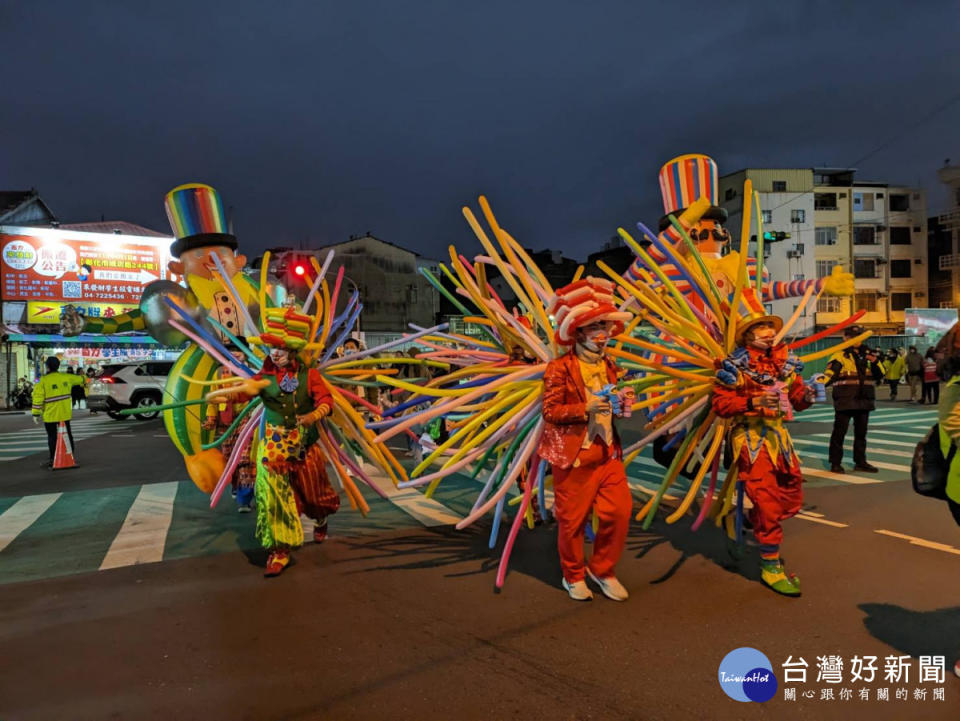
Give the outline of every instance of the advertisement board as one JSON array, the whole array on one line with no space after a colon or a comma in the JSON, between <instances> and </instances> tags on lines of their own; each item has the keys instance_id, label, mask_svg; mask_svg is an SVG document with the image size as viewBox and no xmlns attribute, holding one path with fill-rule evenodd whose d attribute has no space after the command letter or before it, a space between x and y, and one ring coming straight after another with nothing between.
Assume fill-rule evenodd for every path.
<instances>
[{"instance_id":1,"label":"advertisement board","mask_svg":"<svg viewBox=\"0 0 960 721\"><path fill-rule=\"evenodd\" d=\"M958 320L958 309L928 308L908 308L905 312L905 335L923 337L923 346L935 345L943 336Z\"/></svg>"},{"instance_id":2,"label":"advertisement board","mask_svg":"<svg viewBox=\"0 0 960 721\"><path fill-rule=\"evenodd\" d=\"M59 324L63 307L68 303L55 301L28 301L27 306L27 313L26 322L32 324ZM72 303L83 316L90 318L107 318L126 313L139 307L137 303L92 303L84 301L76 301Z\"/></svg>"},{"instance_id":3,"label":"advertisement board","mask_svg":"<svg viewBox=\"0 0 960 721\"><path fill-rule=\"evenodd\" d=\"M57 229L4 226L0 235L0 285L4 301L44 301L80 304L108 304L112 306L137 307L143 287L151 281L169 277L167 269L168 247L173 238L82 232Z\"/></svg>"}]
</instances>

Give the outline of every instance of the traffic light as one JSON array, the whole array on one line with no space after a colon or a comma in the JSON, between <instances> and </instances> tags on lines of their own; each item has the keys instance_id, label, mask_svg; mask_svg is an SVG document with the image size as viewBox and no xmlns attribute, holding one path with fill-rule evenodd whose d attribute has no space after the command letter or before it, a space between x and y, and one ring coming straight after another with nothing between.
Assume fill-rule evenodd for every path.
<instances>
[{"instance_id":1,"label":"traffic light","mask_svg":"<svg viewBox=\"0 0 960 721\"><path fill-rule=\"evenodd\" d=\"M305 299L312 283L310 258L310 254L288 251L278 257L274 272L277 279L285 288L288 294L294 295L301 301Z\"/></svg>"},{"instance_id":2,"label":"traffic light","mask_svg":"<svg viewBox=\"0 0 960 721\"><path fill-rule=\"evenodd\" d=\"M790 238L791 236L790 232L774 231L763 231L763 243L780 242ZM752 235L750 239L753 242L757 242L757 235Z\"/></svg>"},{"instance_id":3,"label":"traffic light","mask_svg":"<svg viewBox=\"0 0 960 721\"><path fill-rule=\"evenodd\" d=\"M791 237L791 234L787 232L767 231L764 231L763 236L764 238L764 242L777 242L782 241Z\"/></svg>"}]
</instances>

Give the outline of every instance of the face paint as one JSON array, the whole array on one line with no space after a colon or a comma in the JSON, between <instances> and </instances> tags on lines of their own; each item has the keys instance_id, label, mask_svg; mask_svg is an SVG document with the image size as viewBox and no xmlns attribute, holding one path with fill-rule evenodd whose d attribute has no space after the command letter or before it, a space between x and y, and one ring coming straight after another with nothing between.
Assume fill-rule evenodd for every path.
<instances>
[{"instance_id":1,"label":"face paint","mask_svg":"<svg viewBox=\"0 0 960 721\"><path fill-rule=\"evenodd\" d=\"M289 362L290 354L288 350L281 348L273 348L270 353L270 358L276 366L282 368L286 366Z\"/></svg>"},{"instance_id":2,"label":"face paint","mask_svg":"<svg viewBox=\"0 0 960 721\"><path fill-rule=\"evenodd\" d=\"M581 343L585 348L592 352L599 352L607 343L609 339L609 332L607 324L601 323L596 325L592 324L581 330L582 339Z\"/></svg>"},{"instance_id":3,"label":"face paint","mask_svg":"<svg viewBox=\"0 0 960 721\"><path fill-rule=\"evenodd\" d=\"M764 324L755 327L750 333L748 343L754 347L760 349L769 349L772 345L776 332L773 326L768 324Z\"/></svg>"}]
</instances>

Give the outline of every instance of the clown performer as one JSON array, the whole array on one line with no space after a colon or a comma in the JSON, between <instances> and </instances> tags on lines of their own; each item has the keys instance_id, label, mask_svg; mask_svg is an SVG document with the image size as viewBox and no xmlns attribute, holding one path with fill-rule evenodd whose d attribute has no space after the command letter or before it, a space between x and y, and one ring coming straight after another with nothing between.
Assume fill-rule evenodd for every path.
<instances>
[{"instance_id":1,"label":"clown performer","mask_svg":"<svg viewBox=\"0 0 960 721\"><path fill-rule=\"evenodd\" d=\"M624 548L631 514L632 500L623 462L620 440L613 421L616 410L604 390L617 384L618 376L616 365L604 352L608 339L622 332L632 313L618 311L611 281L589 278L573 283L557 291L549 310L557 320L556 342L570 350L548 363L543 377L544 391L542 405L544 428L538 450L540 457L552 464L555 500L553 510L558 530L558 548L563 576L562 585L573 600L589 601L594 596L584 580L587 574L608 598L618 601L627 600L629 593L615 576L615 566ZM599 520L592 557L587 565L584 561L584 530L594 509Z\"/></svg>"},{"instance_id":2,"label":"clown performer","mask_svg":"<svg viewBox=\"0 0 960 721\"><path fill-rule=\"evenodd\" d=\"M145 330L163 345L178 346L188 339L170 321L178 321L180 316L170 307L170 300L199 322L219 340L229 344L238 336L257 334L258 286L242 272L246 257L238 252L237 238L229 232L222 201L217 191L208 185L190 183L173 188L165 197L165 209L176 239L169 249L173 259L168 265L170 272L183 278L186 287L165 279L152 282L145 287L137 310L110 318L86 318L71 306L66 306L61 319L61 332L69 337L81 333L110 334ZM194 408L183 406L164 410L164 420L168 433L183 456L191 479L205 492L209 493L224 467L224 457L217 448L202 448L202 417ZM164 402L202 400L202 389L185 382L184 375L205 379L215 378L219 365L197 345L190 343L171 370L164 391Z\"/></svg>"},{"instance_id":3,"label":"clown performer","mask_svg":"<svg viewBox=\"0 0 960 721\"><path fill-rule=\"evenodd\" d=\"M269 354L259 372L235 386L207 394L208 401L215 402L239 392L248 396L259 396L264 407L261 436L256 451L255 495L257 511L256 536L268 553L264 576L278 576L289 563L291 550L303 545L303 529L300 519L301 513L315 520L314 540L321 543L327 535L327 517L338 510L340 499L325 473L326 458L319 446L318 422L331 413L334 403L331 391L316 368L310 367L300 352L307 348L312 318L288 307L266 309L265 331L250 341L269 349Z\"/></svg>"},{"instance_id":4,"label":"clown performer","mask_svg":"<svg viewBox=\"0 0 960 721\"><path fill-rule=\"evenodd\" d=\"M814 399L814 391L803 383L799 375L803 365L797 357L789 354L787 344L775 342L783 326L781 318L765 314L752 289L745 289L743 299L751 313L736 327L736 348L718 370L712 397L712 408L719 417L732 419L733 425L730 440L740 483L753 505L749 516L756 539L760 546L762 583L778 593L789 596L799 596L801 592L799 579L785 570L779 554L783 536L782 521L793 516L800 510L802 502L802 477L799 460L783 420L792 420L792 413L809 407ZM742 503L737 512L742 513Z\"/></svg>"},{"instance_id":5,"label":"clown performer","mask_svg":"<svg viewBox=\"0 0 960 721\"><path fill-rule=\"evenodd\" d=\"M242 413L247 403L229 399L220 398L219 401L206 404L206 413L203 429L210 432L214 438L223 438L219 448L224 457L230 456L241 432L241 427L235 422ZM254 485L256 470L249 454L244 454L233 473L231 482L232 494L236 500L238 512L245 513L253 510ZM228 346L231 356L239 363L245 363L244 353L235 347ZM226 377L231 373L227 368L221 367L219 373L220 377Z\"/></svg>"},{"instance_id":6,"label":"clown performer","mask_svg":"<svg viewBox=\"0 0 960 721\"><path fill-rule=\"evenodd\" d=\"M702 154L688 154L670 160L660 169L659 178L665 214L660 220L658 242L673 252L686 255L686 247L681 234L671 222L669 216L673 215L694 243L719 292L726 297L733 296L740 260L738 251L723 252L730 240L730 233L723 225L728 217L727 209L717 206L718 188L718 169L714 159ZM766 271L762 275L762 297L764 302L803 296L812 285L815 293L846 296L854 294L854 276L836 265L831 275L817 280L784 282L768 282ZM674 265L668 253L655 242L646 251L659 264L681 292L690 295L691 288ZM645 282L642 260L638 258L623 275L634 283ZM757 258L747 258L747 270L751 285L756 285ZM744 196L744 203L751 203L753 198Z\"/></svg>"}]
</instances>

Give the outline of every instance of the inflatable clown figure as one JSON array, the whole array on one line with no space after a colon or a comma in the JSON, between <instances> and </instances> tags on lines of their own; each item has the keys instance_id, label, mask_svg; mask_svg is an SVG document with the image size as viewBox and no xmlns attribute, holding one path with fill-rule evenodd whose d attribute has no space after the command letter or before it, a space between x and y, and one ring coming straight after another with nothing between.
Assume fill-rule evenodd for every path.
<instances>
[{"instance_id":1,"label":"inflatable clown figure","mask_svg":"<svg viewBox=\"0 0 960 721\"><path fill-rule=\"evenodd\" d=\"M574 600L590 600L593 596L584 579L588 574L606 596L617 601L627 600L628 592L617 579L614 570L625 544L633 502L625 471L620 440L614 424L614 415L622 414L621 404L607 393L617 385L620 372L605 351L608 341L623 331L633 314L619 311L612 282L588 277L558 290L549 308L557 323L555 341L568 351L547 364L543 377L544 388L542 406L544 428L538 448L539 456L552 465L555 500L553 511L558 526L558 548L563 576L562 585ZM593 554L588 564L584 561L584 531L592 511L599 520Z\"/></svg>"},{"instance_id":2,"label":"inflatable clown figure","mask_svg":"<svg viewBox=\"0 0 960 721\"><path fill-rule=\"evenodd\" d=\"M650 256L661 265L680 291L689 294L691 286L673 264L670 251L683 255L688 254L681 233L670 222L669 216L673 215L695 244L703 261L720 293L730 297L736 284L740 260L738 251L723 252L731 239L729 232L723 225L728 217L727 210L717 205L718 187L718 170L714 159L702 154L688 154L669 160L660 170L659 179L665 214L660 220L658 242L668 248L667 252L656 243L648 249ZM814 292L830 295L852 295L854 288L853 275L835 266L831 275L821 279L785 282L769 280L765 271L762 277L762 300L766 302L803 296L811 286ZM624 274L631 282L645 282L639 258ZM756 286L757 260L749 257L746 264L749 283ZM744 203L750 203L753 199L745 196Z\"/></svg>"},{"instance_id":3,"label":"inflatable clown figure","mask_svg":"<svg viewBox=\"0 0 960 721\"><path fill-rule=\"evenodd\" d=\"M804 384L799 374L804 366L799 358L789 353L787 344L775 341L783 326L782 318L765 314L752 289L745 289L743 297L750 312L736 328L736 348L718 370L712 397L712 408L719 418L731 419L730 443L740 482L752 504L749 516L761 555L761 581L779 594L800 596L799 579L784 570L779 551L783 536L782 521L795 515L801 508L803 479L799 459L783 421L792 420L793 412L804 410L814 402L814 390Z\"/></svg>"},{"instance_id":4,"label":"inflatable clown figure","mask_svg":"<svg viewBox=\"0 0 960 721\"><path fill-rule=\"evenodd\" d=\"M238 337L256 332L255 316L258 306L258 286L242 272L247 258L238 252L237 238L229 232L222 201L218 192L207 184L191 183L176 187L165 196L165 209L176 239L169 249L173 258L168 267L172 273L183 278L186 287L168 280L156 280L145 287L137 310L110 318L83 317L71 306L66 306L61 322L61 331L65 336L83 333L110 334L144 330L164 345L177 346L188 340L178 326L189 318L201 324L205 332L228 344ZM224 468L224 456L218 448L203 448L203 416L191 405L164 409L164 420L168 433L184 457L190 477L199 488L209 493ZM215 376L220 364L196 344L190 342L170 372L164 391L164 404L202 400L202 387L188 384L184 376L208 380Z\"/></svg>"}]
</instances>

